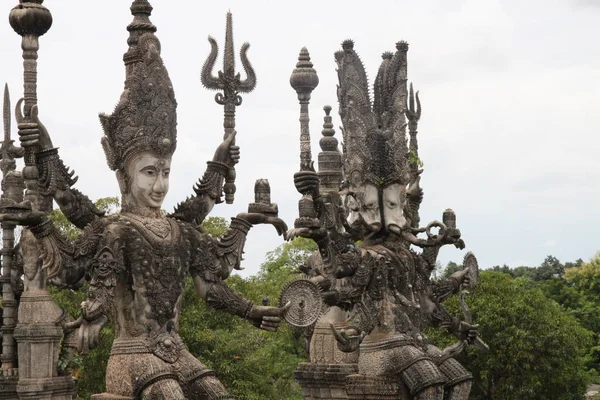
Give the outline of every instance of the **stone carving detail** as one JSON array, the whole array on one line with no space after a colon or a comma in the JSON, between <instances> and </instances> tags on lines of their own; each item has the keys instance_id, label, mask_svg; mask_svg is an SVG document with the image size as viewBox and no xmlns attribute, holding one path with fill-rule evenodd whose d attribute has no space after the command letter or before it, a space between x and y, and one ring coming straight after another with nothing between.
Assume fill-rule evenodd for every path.
<instances>
[{"instance_id":1,"label":"stone carving detail","mask_svg":"<svg viewBox=\"0 0 600 400\"><path fill-rule=\"evenodd\" d=\"M20 224L26 227L21 245L26 288L21 301L31 288L45 289L49 281L61 287L76 288L87 280L89 287L79 320L69 322L46 293L19 306L20 330L14 331L19 344L19 375L29 379L19 383L19 390L31 398L67 399L65 392L72 389L72 379L63 377L47 387L31 377L47 365L51 372L48 377L56 377L57 346L64 332L63 345L73 347L84 354L98 345L100 332L111 318L116 324L116 337L107 368L106 385L108 392L92 398L128 399L138 398L159 399L227 399L231 397L212 371L189 353L177 331L186 280L191 277L198 295L214 308L238 315L261 329L272 331L277 329L282 315L290 305L275 307L253 304L231 289L223 282L234 269L239 269L247 234L255 224L272 224L281 236L288 228L277 215L277 206L271 203L268 181L262 179L257 185L256 204L233 218L230 226L221 239L212 238L199 226L225 191L232 196L232 187L224 188L225 178L232 178L232 168L239 160L239 147L235 146L230 105L240 105L238 92L251 90L256 79L247 59L242 59L249 78L241 83L233 72L233 65L226 62L224 95L217 97L226 104L225 139L217 149L192 197L181 203L171 215L162 215L161 205L168 190L171 162L176 146L176 102L171 82L161 56L161 46L150 18L152 7L147 0L134 0L131 6L133 21L129 26L128 50L124 57L126 72L125 88L113 113L99 115L105 133L101 143L110 169L115 170L122 197L121 213L107 217L95 208L89 199L74 188L77 178L63 163L46 130L38 117L34 93L26 93L25 115L18 118L22 148L16 148L6 136L2 151L3 170L14 172L10 158L26 155L27 171L19 180L4 179L0 215L3 229ZM75 241L67 240L54 226L42 204L49 204L55 200L67 218L84 231ZM40 0L36 0L14 13L23 36L37 33L22 27L23 8L47 16ZM12 237L5 232L3 255L5 266L12 263ZM35 330L44 332L34 347L45 351L35 356L29 343ZM46 332L35 325L41 312L52 321ZM30 191L37 190L29 203L23 200L23 176ZM231 14L228 14L226 47L232 47ZM2 354L3 368L8 368L15 352ZM12 281L4 268L2 282L5 290ZM7 328L15 324L9 311L4 322ZM37 357L37 364L20 362ZM228 104L233 91L235 102Z\"/></svg>"},{"instance_id":2,"label":"stone carving detail","mask_svg":"<svg viewBox=\"0 0 600 400\"><path fill-rule=\"evenodd\" d=\"M342 50L335 53L339 82L337 95L343 128L343 154L339 153L333 134L329 107L324 108L326 112L318 174L309 168L303 169L294 176L296 188L303 196L304 208L312 212L319 224L297 224L288 233L288 240L299 236L314 239L319 249L303 269L307 280L323 288L322 298L328 306L318 323L310 329L310 363L302 364L295 373L306 397L334 399L374 399L459 400L468 398L472 376L453 358L469 344L486 349L485 343L478 337L462 291L475 285L477 278L477 260L471 252L465 257L464 268L445 281L435 282L431 277L440 248L451 244L462 250L465 245L456 226L456 216L450 208L443 213L442 222L434 221L424 227L419 226L419 207L424 195L419 183L421 173L417 139L417 123L421 115L420 99L407 84L407 42L397 42L395 53L385 52L375 81L373 102L370 97L366 72L351 40L343 41ZM317 378L316 371L322 372L339 362L334 353L323 345L327 326L331 347L335 342L338 350L354 357L344 375L345 389L341 394L338 376L330 380ZM445 328L457 337L457 343L444 349L432 346L423 331L429 324ZM464 318L450 315L443 305L445 299L459 292ZM410 245L421 248L421 252L414 251Z\"/></svg>"}]
</instances>

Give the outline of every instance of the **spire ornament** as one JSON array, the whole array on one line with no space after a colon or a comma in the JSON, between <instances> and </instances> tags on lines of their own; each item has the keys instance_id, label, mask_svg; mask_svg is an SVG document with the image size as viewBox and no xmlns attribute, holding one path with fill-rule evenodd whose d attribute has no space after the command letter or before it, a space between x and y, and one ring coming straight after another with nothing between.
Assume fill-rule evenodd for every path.
<instances>
[{"instance_id":1,"label":"spire ornament","mask_svg":"<svg viewBox=\"0 0 600 400\"><path fill-rule=\"evenodd\" d=\"M304 46L300 52L297 64L290 78L290 84L297 94L300 105L300 115L301 133L300 137L301 157L301 171L314 170L313 164L311 158L309 123L309 113L308 108L310 101L312 91L318 86L319 80L316 72L313 67L308 50Z\"/></svg>"},{"instance_id":2,"label":"spire ornament","mask_svg":"<svg viewBox=\"0 0 600 400\"><path fill-rule=\"evenodd\" d=\"M113 113L109 115L102 112L99 116L105 135L101 141L109 167L113 170L123 170L127 160L143 151L151 151L162 156L171 156L176 148L177 139L176 124L176 109L177 105L171 81L160 54L161 48L160 42L154 33L158 30L149 20L153 7L145 0L135 0L130 7L134 19L127 28L130 33L128 41L129 48L123 57L126 68L125 88Z\"/></svg>"},{"instance_id":3,"label":"spire ornament","mask_svg":"<svg viewBox=\"0 0 600 400\"><path fill-rule=\"evenodd\" d=\"M311 148L309 125L310 120L309 115L309 105L312 91L318 86L319 80L310 58L308 50L304 46L300 52L296 66L291 75L290 80L290 84L296 92L300 105L300 171L295 174L295 178L300 176L305 172L314 172L314 162L312 161ZM304 191L300 194L304 195L299 202L299 217L295 221L295 228L316 227L320 224L314 204L313 199L318 196L318 188L313 191Z\"/></svg>"},{"instance_id":4,"label":"spire ornament","mask_svg":"<svg viewBox=\"0 0 600 400\"><path fill-rule=\"evenodd\" d=\"M241 46L240 57L246 76L245 80L240 79L240 73L235 73L235 65L233 39L232 15L229 11L227 15L223 70L218 72L218 77L212 74L218 54L218 46L216 40L209 36L208 40L211 46L211 51L203 66L201 74L201 81L204 87L210 90L223 91L215 95L215 101L224 107L224 140L235 132L235 113L236 107L242 105L242 98L238 93L249 93L256 87L256 76L251 64L248 59L247 54L250 44L246 42ZM231 165L224 188L226 204L232 204L236 190L235 183L236 174L234 169Z\"/></svg>"},{"instance_id":5,"label":"spire ornament","mask_svg":"<svg viewBox=\"0 0 600 400\"><path fill-rule=\"evenodd\" d=\"M10 370L17 366L17 355L13 335L17 320L17 304L15 289L11 282L11 275L14 256L15 228L14 224L6 224L2 223L2 276L0 280L2 287L2 304L3 308L2 321L3 328L2 333L2 354L0 358L2 370ZM0 149L0 168L3 174L2 183L2 197L0 201L0 208L4 212L16 211L30 208L30 203L23 204L23 195L24 185L22 173L16 170L16 159L24 156L24 148L14 146L14 140L11 140L11 109L8 85L5 85L3 110L4 130L4 137Z\"/></svg>"},{"instance_id":6,"label":"spire ornament","mask_svg":"<svg viewBox=\"0 0 600 400\"><path fill-rule=\"evenodd\" d=\"M320 191L321 193L328 192L333 192L337 193L340 189L343 180L342 163L342 155L338 149L338 142L334 132L331 114L332 107L328 105L324 106L325 115L322 133L323 137L320 139L319 143L322 150L318 156Z\"/></svg>"},{"instance_id":7,"label":"spire ornament","mask_svg":"<svg viewBox=\"0 0 600 400\"><path fill-rule=\"evenodd\" d=\"M24 71L24 107L21 116L21 109L17 113L17 122L31 122L32 108L37 105L37 62L39 46L39 37L45 34L52 26L52 16L49 10L42 4L44 0L34 0L28 1L20 0L18 5L12 9L9 15L9 21L11 26L22 38L23 61ZM25 166L23 173L27 188L27 198L34 204L38 203L37 186L38 171L36 167L36 147L25 150ZM45 208L51 208L51 204L44 204Z\"/></svg>"}]
</instances>

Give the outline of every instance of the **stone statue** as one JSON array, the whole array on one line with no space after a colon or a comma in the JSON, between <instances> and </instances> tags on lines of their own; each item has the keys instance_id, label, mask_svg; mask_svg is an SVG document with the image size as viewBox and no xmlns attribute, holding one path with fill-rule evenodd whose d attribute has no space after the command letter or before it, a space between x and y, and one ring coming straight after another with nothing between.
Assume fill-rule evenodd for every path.
<instances>
[{"instance_id":1,"label":"stone statue","mask_svg":"<svg viewBox=\"0 0 600 400\"><path fill-rule=\"evenodd\" d=\"M37 106L33 107L30 120L18 117L21 146L28 151L35 149L35 164L39 172L38 189L43 195L54 199L67 218L84 232L73 243L61 236L46 213L38 210L0 214L0 221L25 225L36 239L42 260L41 267L55 283L68 288L77 288L87 281L89 289L79 320L62 324L68 337L64 340L84 353L97 346L101 330L111 318L116 323L116 336L107 368L106 382L109 398L180 399L227 399L231 398L214 373L189 353L177 331L186 277L191 275L198 295L214 308L246 319L259 328L274 332L287 308L254 305L223 283L233 270L239 268L246 236L252 225L271 224L282 234L288 229L276 212L250 212L236 215L222 239L216 240L205 233L199 225L216 203L221 202L224 181L239 158L239 148L234 145L235 132L231 132L217 149L193 195L177 207L173 214L164 215L161 206L169 188L172 157L176 148L176 103L172 85L160 55L160 44L155 34L156 28L149 20L152 9L147 0L135 0L130 8L135 20L129 25L129 48L124 57L126 68L125 89L112 115L99 114L105 134L101 141L109 167L115 171L122 197L122 208L119 214L107 217L98 211L87 197L75 189L74 173L65 167L48 133L38 118Z\"/></svg>"},{"instance_id":2,"label":"stone statue","mask_svg":"<svg viewBox=\"0 0 600 400\"><path fill-rule=\"evenodd\" d=\"M331 331L340 351L358 354L358 374L346 376L346 394L324 398L450 400L468 399L472 377L453 357L469 343L485 348L470 317L463 293L460 300L465 316L463 320L448 313L442 303L447 297L475 284L478 270L476 258L469 252L465 258L465 268L443 282L432 281L431 277L440 248L446 244L464 248L454 212L446 209L442 222L434 221L425 228L419 228L419 207L422 199L416 127L421 111L419 99L407 86L407 42L398 42L396 53L386 52L374 85L374 99L371 103L365 70L349 39L336 54L339 81L338 97L343 128L343 182L338 192L331 187L335 170L335 155L329 138L333 133L327 132L323 147L324 173L304 168L294 176L296 188L305 198L312 193L312 213L320 223L297 223L288 233L288 240L299 236L313 239L318 244L320 261L306 270L305 287L317 286L326 305L339 307L351 314L342 328L338 320L330 323ZM431 344L422 330L429 324L445 328L459 339L455 344L442 350ZM300 291L291 286L282 293L282 298L302 297L302 304L318 304L309 290ZM405 135L408 124L410 137L410 149ZM410 246L420 247L422 251L418 254ZM426 239L417 236L422 233L428 234ZM291 311L299 306L292 303Z\"/></svg>"}]
</instances>

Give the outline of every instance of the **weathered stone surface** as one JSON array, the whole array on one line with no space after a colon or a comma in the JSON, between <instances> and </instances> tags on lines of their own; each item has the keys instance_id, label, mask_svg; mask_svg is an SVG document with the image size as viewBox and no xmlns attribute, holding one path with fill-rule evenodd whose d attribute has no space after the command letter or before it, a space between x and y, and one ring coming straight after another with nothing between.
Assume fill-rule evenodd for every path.
<instances>
[{"instance_id":1,"label":"weathered stone surface","mask_svg":"<svg viewBox=\"0 0 600 400\"><path fill-rule=\"evenodd\" d=\"M132 397L115 395L107 393L103 393L101 394L96 394L91 396L91 400L134 400L134 398Z\"/></svg>"},{"instance_id":2,"label":"weathered stone surface","mask_svg":"<svg viewBox=\"0 0 600 400\"><path fill-rule=\"evenodd\" d=\"M320 286L325 304L329 306L317 325L304 329L309 340L310 362L299 367L295 375L307 398L333 398L332 389L340 387L340 377L327 376L328 368L343 360L339 353L351 353L359 374L346 376L345 387L347 399L443 400L466 400L469 395L472 377L454 358L470 343L486 349L485 343L479 339L462 292L459 299L464 314L462 319L449 314L442 304L446 298L476 284L478 267L474 255L468 252L463 264L465 268L443 281L431 280L439 251L445 245L465 248L454 212L449 209L443 213L442 222L434 221L420 228L419 208L424 196L420 186L421 164L418 153L417 128L421 113L420 99L407 84L407 42L397 42L395 53L385 52L371 93L364 68L351 40L346 40L335 55L339 82L337 92L343 129L342 167L335 151L331 119L326 111L318 175L312 168L303 168L294 175L295 186L302 195L300 215L319 222L318 226L297 223L288 233L289 239L299 236L314 239L319 249L302 269L304 276L299 280L308 280ZM458 342L444 349L439 349L431 344L423 332L428 324L444 327L458 337ZM301 159L310 160L308 134L301 137ZM343 177L340 187L335 188L337 176ZM307 111L301 110L301 122ZM302 311L307 315L313 310Z\"/></svg>"},{"instance_id":3,"label":"weathered stone surface","mask_svg":"<svg viewBox=\"0 0 600 400\"><path fill-rule=\"evenodd\" d=\"M169 188L171 160L177 144L176 102L171 81L161 56L161 46L150 18L153 9L148 0L134 0L130 8L133 20L127 28L130 34L124 59L126 72L125 87L119 102L112 113L99 115L105 134L101 141L109 168L116 171L122 198L122 210L117 216L104 216L88 198L73 187L77 179L61 160L48 132L39 120L35 92L37 40L31 33L41 34L49 15L41 5L42 0L35 0L13 10L12 25L24 35L25 79L24 115L16 114L26 166L23 173L29 203L15 212L19 201L0 202L4 222L24 225L20 255L24 261L22 271L25 290L20 300L17 326L13 334L18 344L19 378L16 389L20 399L64 400L71 397L73 384L71 377L58 376L59 345L64 332L68 335L61 345L74 347L85 355L98 344L101 330L112 318L116 323L116 337L107 367L106 381L107 393L94 397L102 399L150 398L229 399L229 395L214 373L188 351L178 333L184 287L189 275L193 278L197 294L210 306L246 319L259 328L272 331L277 329L284 308L255 305L222 283L240 264L247 234L254 224L272 224L281 236L288 228L277 215L277 205L271 202L268 180L260 180L257 185L256 200L247 213L239 213L220 240L205 233L199 226L225 191L227 203L233 201L235 173L234 166L239 160L239 147L235 145L235 108L241 104L240 93L252 91L257 80L246 55L249 44L243 45L241 59L248 78L242 80L234 69L231 13L227 16L225 69L217 76L212 75L216 54L216 43L211 39L213 49L203 69L202 80L207 88L224 90L215 97L225 110L225 137L190 198L180 204L172 215L165 216L160 207ZM86 280L89 288L86 301L81 304L81 318L71 322L62 310L53 303L47 289L49 283L68 288L79 288ZM68 220L84 232L73 242L55 228L49 215L54 200ZM17 304L7 300L7 322L15 315L8 309ZM4 184L2 189L16 198L19 192ZM37 21L41 24L28 31L25 24ZM14 150L5 142L2 157L7 154ZM7 285L10 279L3 273L2 284ZM8 374L12 369L3 364Z\"/></svg>"}]
</instances>

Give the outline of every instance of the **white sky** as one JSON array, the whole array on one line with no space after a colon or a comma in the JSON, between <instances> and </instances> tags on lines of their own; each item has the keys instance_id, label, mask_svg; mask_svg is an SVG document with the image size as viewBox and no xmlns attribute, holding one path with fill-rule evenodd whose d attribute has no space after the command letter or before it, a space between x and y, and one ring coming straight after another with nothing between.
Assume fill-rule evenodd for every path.
<instances>
[{"instance_id":1,"label":"white sky","mask_svg":"<svg viewBox=\"0 0 600 400\"><path fill-rule=\"evenodd\" d=\"M420 155L426 166L422 181L425 197L420 216L423 223L440 218L445 208L454 208L468 250L475 252L483 268L505 263L511 266L538 265L549 253L564 261L590 258L600 247L600 183L599 139L600 123L596 110L600 103L600 0L591 0L335 1L305 0L301 2L153 0L155 23L178 101L178 149L173 162L171 188L164 205L168 210L191 193L191 185L200 177L222 137L222 107L214 103L214 93L202 88L198 75L209 51L208 34L223 44L226 11L233 11L236 50L246 40L252 44L248 55L258 75L258 85L237 111L238 144L242 147L235 205L217 205L211 215L229 217L245 210L252 200L255 179L269 178L273 201L279 203L280 215L291 227L297 214L298 195L293 187L293 175L299 168L299 107L289 79L301 47L307 46L320 79L311 101L311 133L313 140L313 159L317 158L324 104L333 105L334 125L338 127L335 62L333 56L344 39L351 38L371 77L375 77L382 52L392 51L397 40L409 41L409 78L420 92L424 111L419 128ZM118 195L116 180L106 165L99 141L103 133L96 114L111 111L122 93L124 77L122 58L127 46L130 0L81 1L45 0L53 15L55 24L41 40L38 87L40 114L65 162L81 176L77 187L92 198ZM0 79L9 83L14 104L23 91L20 39L6 22L0 24ZM254 227L247 242L245 274L256 272L266 253L283 242L272 227ZM441 262L460 261L464 253L452 248L441 252ZM17 1L4 1L1 13L7 15Z\"/></svg>"}]
</instances>

